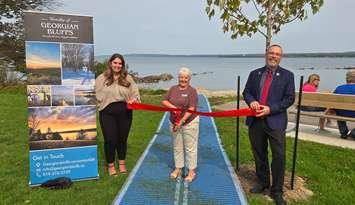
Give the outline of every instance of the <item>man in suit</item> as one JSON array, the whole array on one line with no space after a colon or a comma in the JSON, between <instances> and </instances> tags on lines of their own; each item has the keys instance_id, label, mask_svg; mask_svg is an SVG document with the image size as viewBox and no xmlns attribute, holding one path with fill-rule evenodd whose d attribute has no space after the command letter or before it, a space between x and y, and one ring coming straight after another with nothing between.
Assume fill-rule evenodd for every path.
<instances>
[{"instance_id":1,"label":"man in suit","mask_svg":"<svg viewBox=\"0 0 355 205\"><path fill-rule=\"evenodd\" d=\"M254 117L247 117L246 123L249 129L249 137L255 161L256 173L259 182L249 191L253 193L261 193L270 188L270 173L268 155L268 141L272 152L272 161L271 165L272 179L272 185L270 191L270 195L274 200L277 205L286 203L282 196L283 192L283 188L285 167L285 151L286 141L285 136L287 124L287 108L293 104L295 97L295 92L294 77L293 73L279 66L283 53L280 45L272 45L267 49L265 57L266 65L263 67L252 71L249 75L243 94L245 102L258 114Z\"/></svg>"}]
</instances>

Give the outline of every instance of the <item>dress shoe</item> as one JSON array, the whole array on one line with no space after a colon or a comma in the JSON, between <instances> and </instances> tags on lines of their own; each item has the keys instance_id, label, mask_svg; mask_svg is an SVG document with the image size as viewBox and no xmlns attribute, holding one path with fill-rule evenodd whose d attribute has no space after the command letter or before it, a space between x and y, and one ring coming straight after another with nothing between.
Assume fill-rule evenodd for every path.
<instances>
[{"instance_id":1,"label":"dress shoe","mask_svg":"<svg viewBox=\"0 0 355 205\"><path fill-rule=\"evenodd\" d=\"M249 190L251 194L252 193L263 193L267 188L268 190L269 186L258 184L257 184Z\"/></svg>"},{"instance_id":2,"label":"dress shoe","mask_svg":"<svg viewBox=\"0 0 355 205\"><path fill-rule=\"evenodd\" d=\"M271 195L271 199L272 197L276 205L286 205L286 201L283 199L282 194L278 194L274 195Z\"/></svg>"}]
</instances>

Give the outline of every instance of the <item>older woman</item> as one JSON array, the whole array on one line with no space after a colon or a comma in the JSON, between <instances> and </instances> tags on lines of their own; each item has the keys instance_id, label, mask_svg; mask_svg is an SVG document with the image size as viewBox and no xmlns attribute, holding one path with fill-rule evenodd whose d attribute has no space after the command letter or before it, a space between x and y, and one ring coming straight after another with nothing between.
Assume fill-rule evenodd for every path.
<instances>
[{"instance_id":1,"label":"older woman","mask_svg":"<svg viewBox=\"0 0 355 205\"><path fill-rule=\"evenodd\" d=\"M104 138L104 148L107 164L108 162L108 171L110 176L117 176L116 170L114 165L116 153L117 152L119 168L120 173L127 173L125 162L127 147L127 140L132 122L132 110L126 109L126 104L132 102L139 101L139 93L138 88L131 76L127 73L125 61L122 55L118 54L113 54L109 60L108 67L105 72L98 76L96 80L96 96L99 106L99 119Z\"/></svg>"},{"instance_id":2,"label":"older woman","mask_svg":"<svg viewBox=\"0 0 355 205\"><path fill-rule=\"evenodd\" d=\"M192 182L196 175L195 170L197 166L197 151L199 127L199 117L196 115L185 111L189 110L196 110L198 103L198 97L196 89L190 86L191 73L189 69L185 67L182 67L179 72L178 85L172 86L164 97L162 105L169 108L178 108L182 109L182 112L175 112L170 114L170 127L173 137L173 145L175 168L170 174L170 178L175 179L181 175L182 169L186 163L188 171L185 181Z\"/></svg>"}]
</instances>

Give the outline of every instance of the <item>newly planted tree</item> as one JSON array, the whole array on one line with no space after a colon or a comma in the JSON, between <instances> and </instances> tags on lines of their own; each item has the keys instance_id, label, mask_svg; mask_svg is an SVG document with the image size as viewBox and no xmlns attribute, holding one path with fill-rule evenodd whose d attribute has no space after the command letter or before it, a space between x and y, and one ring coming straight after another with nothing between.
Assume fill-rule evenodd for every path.
<instances>
[{"instance_id":1,"label":"newly planted tree","mask_svg":"<svg viewBox=\"0 0 355 205\"><path fill-rule=\"evenodd\" d=\"M206 10L207 14L210 19L216 15L216 11L220 11L220 18L223 23L222 31L226 33L227 32L231 33L231 38L235 39L238 37L246 35L250 37L255 33L259 33L265 37L265 44L266 48L271 45L272 37L280 31L281 27L296 20L305 20L308 16L308 12L311 11L313 15L318 12L323 4L323 0L207 0L207 5ZM254 9L254 13L250 11Z\"/></svg>"}]
</instances>

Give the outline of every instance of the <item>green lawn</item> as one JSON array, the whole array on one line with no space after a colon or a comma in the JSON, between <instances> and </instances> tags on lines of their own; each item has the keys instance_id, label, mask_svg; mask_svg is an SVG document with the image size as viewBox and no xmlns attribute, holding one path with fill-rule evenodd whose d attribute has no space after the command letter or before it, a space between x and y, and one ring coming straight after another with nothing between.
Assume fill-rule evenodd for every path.
<instances>
[{"instance_id":1,"label":"green lawn","mask_svg":"<svg viewBox=\"0 0 355 205\"><path fill-rule=\"evenodd\" d=\"M0 89L0 165L0 181L1 187L0 204L108 204L114 199L128 175L119 175L116 179L107 175L103 153L103 139L100 131L98 131L99 159L99 167L100 179L77 182L69 189L56 191L51 191L40 188L29 188L28 183L28 158L27 115L25 90L23 87ZM297 204L351 204L355 195L355 150L341 149L309 142L299 141L299 147L297 169L297 174L306 177L310 188L315 194L310 201ZM127 160L128 170L132 169L154 134L162 117L163 113L136 111L134 115L133 127L129 137L129 144ZM225 148L233 164L235 163L235 149L233 145L235 141L235 120L226 118L215 118L216 123ZM241 143L240 159L242 164L247 163L252 164L253 162L249 143L247 139L246 129L243 127L241 131ZM146 103L159 105L162 92L143 91L142 100ZM291 170L292 142L289 138L287 145L287 169ZM247 197L250 204L265 204L262 198L255 195ZM225 100L212 99L216 102Z\"/></svg>"},{"instance_id":2,"label":"green lawn","mask_svg":"<svg viewBox=\"0 0 355 205\"><path fill-rule=\"evenodd\" d=\"M69 189L56 191L51 191L36 187L31 189L28 185L29 162L28 157L29 150L28 146L27 121L27 105L24 88L18 88L0 89L0 104L1 108L0 117L0 162L1 166L0 173L0 192L0 204L80 204L110 204L123 184L128 175L120 175L115 178L108 176L105 165L103 149L103 140L101 132L99 130L97 140L99 147L99 169L100 179L77 182ZM127 157L127 168L131 170L145 149L156 130L163 113L153 112L135 112L132 130L129 137L129 147ZM157 95L143 95L143 102L156 104L160 104L161 96Z\"/></svg>"},{"instance_id":3,"label":"green lawn","mask_svg":"<svg viewBox=\"0 0 355 205\"><path fill-rule=\"evenodd\" d=\"M296 174L307 179L308 188L314 192L314 196L308 201L294 204L327 204L331 205L338 204L354 204L355 188L355 150L345 149L299 140L297 157ZM234 167L236 159L235 154L235 120L226 118L214 118L223 144ZM254 163L247 134L247 130L244 125L244 122L241 122L240 155L240 164L252 164ZM291 172L292 166L293 145L294 139L288 137L287 142L287 162L286 167L287 171ZM252 195L247 197L250 204L263 204L267 203L258 195Z\"/></svg>"}]
</instances>

